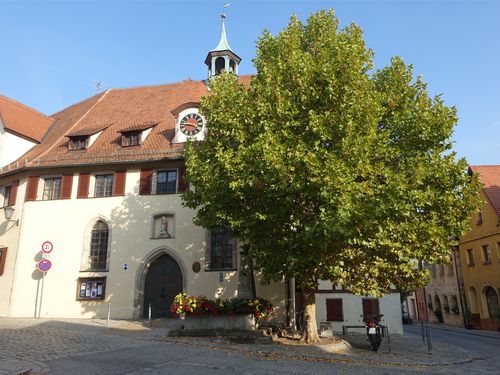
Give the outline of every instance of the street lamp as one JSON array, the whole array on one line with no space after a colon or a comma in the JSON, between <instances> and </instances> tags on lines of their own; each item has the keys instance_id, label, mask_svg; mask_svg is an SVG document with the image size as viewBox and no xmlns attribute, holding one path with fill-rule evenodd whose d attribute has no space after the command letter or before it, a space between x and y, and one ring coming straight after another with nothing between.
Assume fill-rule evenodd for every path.
<instances>
[{"instance_id":1,"label":"street lamp","mask_svg":"<svg viewBox=\"0 0 500 375\"><path fill-rule=\"evenodd\" d=\"M12 220L12 217L14 212L14 208L9 206L5 207L4 206L4 211L5 219L8 221L14 222L16 227L19 223L19 219L15 220Z\"/></svg>"}]
</instances>

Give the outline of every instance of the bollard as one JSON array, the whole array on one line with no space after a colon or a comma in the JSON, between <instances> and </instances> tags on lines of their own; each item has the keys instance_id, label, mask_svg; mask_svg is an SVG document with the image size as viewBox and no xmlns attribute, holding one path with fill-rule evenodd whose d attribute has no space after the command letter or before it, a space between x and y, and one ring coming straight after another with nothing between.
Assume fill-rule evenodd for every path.
<instances>
[{"instance_id":1,"label":"bollard","mask_svg":"<svg viewBox=\"0 0 500 375\"><path fill-rule=\"evenodd\" d=\"M150 327L151 325L152 310L151 303L149 303L148 314L148 320Z\"/></svg>"},{"instance_id":2,"label":"bollard","mask_svg":"<svg viewBox=\"0 0 500 375\"><path fill-rule=\"evenodd\" d=\"M389 327L390 326L386 325L386 331L387 339L388 351L391 352L390 336L389 331Z\"/></svg>"},{"instance_id":3,"label":"bollard","mask_svg":"<svg viewBox=\"0 0 500 375\"><path fill-rule=\"evenodd\" d=\"M108 308L107 321L107 325L108 327L110 323L111 307L111 303L108 303Z\"/></svg>"},{"instance_id":4,"label":"bollard","mask_svg":"<svg viewBox=\"0 0 500 375\"><path fill-rule=\"evenodd\" d=\"M425 321L421 320L421 329L422 339L422 343L425 343L425 335L426 337L424 326L424 322Z\"/></svg>"},{"instance_id":5,"label":"bollard","mask_svg":"<svg viewBox=\"0 0 500 375\"><path fill-rule=\"evenodd\" d=\"M432 353L432 341L431 330L429 322L427 322L427 327L426 325L427 333L427 338L428 350L428 354L431 355Z\"/></svg>"}]
</instances>

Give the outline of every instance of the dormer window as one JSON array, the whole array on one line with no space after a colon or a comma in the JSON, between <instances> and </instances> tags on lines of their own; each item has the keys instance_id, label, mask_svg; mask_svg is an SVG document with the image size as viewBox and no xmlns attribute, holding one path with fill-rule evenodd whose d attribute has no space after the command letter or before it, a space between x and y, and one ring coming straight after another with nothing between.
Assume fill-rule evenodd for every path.
<instances>
[{"instance_id":1,"label":"dormer window","mask_svg":"<svg viewBox=\"0 0 500 375\"><path fill-rule=\"evenodd\" d=\"M84 150L88 148L88 144L89 138L88 136L77 136L75 137L70 137L68 148L70 150Z\"/></svg>"},{"instance_id":2,"label":"dormer window","mask_svg":"<svg viewBox=\"0 0 500 375\"><path fill-rule=\"evenodd\" d=\"M158 122L150 121L147 122L135 124L127 128L118 131L121 135L121 146L124 147L138 146L144 143L146 139L151 132L153 128Z\"/></svg>"},{"instance_id":3,"label":"dormer window","mask_svg":"<svg viewBox=\"0 0 500 375\"><path fill-rule=\"evenodd\" d=\"M122 135L122 139L121 143L122 147L124 147L137 146L141 144L141 133L143 132L137 131L131 131L127 132L123 132Z\"/></svg>"},{"instance_id":4,"label":"dormer window","mask_svg":"<svg viewBox=\"0 0 500 375\"><path fill-rule=\"evenodd\" d=\"M92 145L102 133L109 125L102 125L97 127L91 128L83 128L76 130L71 133L66 135L69 139L68 146L68 150L72 151L77 150L84 150L89 149Z\"/></svg>"}]
</instances>

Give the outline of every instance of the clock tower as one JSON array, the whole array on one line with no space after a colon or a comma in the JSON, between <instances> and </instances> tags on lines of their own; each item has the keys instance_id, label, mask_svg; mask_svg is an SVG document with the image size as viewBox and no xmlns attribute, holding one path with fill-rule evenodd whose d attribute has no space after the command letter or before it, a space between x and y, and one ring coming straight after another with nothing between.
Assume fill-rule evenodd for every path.
<instances>
[{"instance_id":1,"label":"clock tower","mask_svg":"<svg viewBox=\"0 0 500 375\"><path fill-rule=\"evenodd\" d=\"M222 26L220 38L218 45L212 50L208 54L205 60L205 63L208 67L208 77L209 79L225 71L231 72L238 75L238 65L242 59L232 51L227 40L225 28L225 20L226 16L223 12L221 15L222 22Z\"/></svg>"}]
</instances>

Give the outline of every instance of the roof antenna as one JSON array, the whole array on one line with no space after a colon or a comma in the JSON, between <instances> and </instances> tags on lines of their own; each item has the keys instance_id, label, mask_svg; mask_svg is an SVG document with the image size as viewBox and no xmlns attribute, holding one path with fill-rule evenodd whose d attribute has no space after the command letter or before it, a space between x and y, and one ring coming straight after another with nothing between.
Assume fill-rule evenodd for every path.
<instances>
[{"instance_id":1,"label":"roof antenna","mask_svg":"<svg viewBox=\"0 0 500 375\"><path fill-rule=\"evenodd\" d=\"M107 86L107 83L101 80L93 80L91 82L95 89L97 94L101 93L104 89L105 91L105 86Z\"/></svg>"},{"instance_id":2,"label":"roof antenna","mask_svg":"<svg viewBox=\"0 0 500 375\"><path fill-rule=\"evenodd\" d=\"M95 81L95 88L97 93L100 93L102 89L103 82L101 81Z\"/></svg>"}]
</instances>

